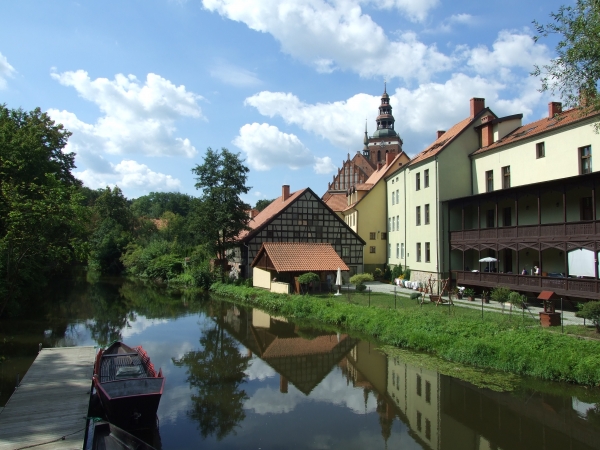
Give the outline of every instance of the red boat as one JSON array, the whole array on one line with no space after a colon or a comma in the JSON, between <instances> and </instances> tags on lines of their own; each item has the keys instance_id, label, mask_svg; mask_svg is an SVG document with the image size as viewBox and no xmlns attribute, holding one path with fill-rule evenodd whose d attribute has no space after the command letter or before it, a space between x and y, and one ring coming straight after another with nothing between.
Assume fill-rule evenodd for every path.
<instances>
[{"instance_id":1,"label":"red boat","mask_svg":"<svg viewBox=\"0 0 600 450\"><path fill-rule=\"evenodd\" d=\"M93 381L99 398L109 421L125 429L138 428L156 425L156 414L163 391L165 382L161 369L157 374L147 354L141 346L132 348L120 342L115 342L107 348L98 352L94 367Z\"/></svg>"}]
</instances>

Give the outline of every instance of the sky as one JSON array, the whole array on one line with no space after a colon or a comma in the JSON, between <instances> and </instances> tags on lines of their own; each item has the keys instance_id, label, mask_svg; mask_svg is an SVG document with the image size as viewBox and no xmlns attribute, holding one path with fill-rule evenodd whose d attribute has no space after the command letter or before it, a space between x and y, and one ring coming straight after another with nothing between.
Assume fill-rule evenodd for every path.
<instances>
[{"instance_id":1,"label":"sky","mask_svg":"<svg viewBox=\"0 0 600 450\"><path fill-rule=\"evenodd\" d=\"M192 168L202 163L207 148L227 148L241 157L250 170L247 183L252 189L242 199L250 204L281 196L281 185L290 185L292 192L307 187L322 196L344 160L362 149L365 126L373 134L385 79L396 126L408 155L414 156L436 139L436 133L469 116L469 98L481 96L498 116L523 113L523 124L546 116L548 102L560 100L538 90L542 83L530 75L534 64L543 65L555 56L556 37L533 42L534 21L550 23L550 13L573 0L481 2L454 0L136 0L114 2L57 0L48 1L3 2L0 18L0 102L10 108L41 109L72 132L66 151L76 153L75 175L92 189L118 185L129 199L155 192L174 191L199 196Z\"/></svg>"}]
</instances>

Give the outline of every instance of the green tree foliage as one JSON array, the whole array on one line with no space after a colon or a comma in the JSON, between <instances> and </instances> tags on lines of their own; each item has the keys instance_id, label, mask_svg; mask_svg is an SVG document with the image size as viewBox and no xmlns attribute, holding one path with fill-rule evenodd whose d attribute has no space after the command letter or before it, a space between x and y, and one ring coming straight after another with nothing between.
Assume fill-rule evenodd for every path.
<instances>
[{"instance_id":1,"label":"green tree foliage","mask_svg":"<svg viewBox=\"0 0 600 450\"><path fill-rule=\"evenodd\" d=\"M151 192L150 194L138 198L132 201L131 208L133 214L137 217L144 217L156 219L160 218L166 211L184 217L188 215L192 206L194 198L186 194L175 192Z\"/></svg>"},{"instance_id":2,"label":"green tree foliage","mask_svg":"<svg viewBox=\"0 0 600 450\"><path fill-rule=\"evenodd\" d=\"M204 163L195 167L191 170L197 177L196 189L201 191L200 202L195 210L193 227L198 235L211 251L225 266L227 257L227 251L235 246L237 238L241 231L247 229L249 205L242 201L240 195L248 193L251 188L246 186L248 169L243 163L238 154L232 153L224 147L218 152L208 148L204 159Z\"/></svg>"},{"instance_id":3,"label":"green tree foliage","mask_svg":"<svg viewBox=\"0 0 600 450\"><path fill-rule=\"evenodd\" d=\"M365 290L366 288L367 287L363 284L366 282L370 281L374 281L374 278L372 274L368 273L364 273L360 274L357 274L353 275L350 279L350 283L355 285L356 289L356 290L360 292Z\"/></svg>"},{"instance_id":4,"label":"green tree foliage","mask_svg":"<svg viewBox=\"0 0 600 450\"><path fill-rule=\"evenodd\" d=\"M541 91L557 92L568 107L580 107L583 114L595 111L600 111L600 96L598 96L598 82L600 78L600 0L578 0L574 6L561 6L557 12L551 14L552 22L543 26L536 21L533 22L537 30L535 41L553 35L558 35L562 37L556 48L557 57L548 64L541 67L536 65L532 75L541 77L542 84ZM596 125L597 132L600 125ZM580 101L582 96L584 101Z\"/></svg>"},{"instance_id":5,"label":"green tree foliage","mask_svg":"<svg viewBox=\"0 0 600 450\"><path fill-rule=\"evenodd\" d=\"M254 208L260 212L262 211L274 201L275 199L268 200L266 199L260 199L262 200L258 200Z\"/></svg>"},{"instance_id":6,"label":"green tree foliage","mask_svg":"<svg viewBox=\"0 0 600 450\"><path fill-rule=\"evenodd\" d=\"M79 183L70 172L74 167L74 154L63 152L70 134L61 125L57 125L44 113L37 109L31 112L12 110L1 104L0 109L0 272L0 315L4 310L6 305L41 288L51 274L63 269L76 258L84 258L86 253L85 224L87 220L86 209L82 206L83 198L79 193Z\"/></svg>"},{"instance_id":7,"label":"green tree foliage","mask_svg":"<svg viewBox=\"0 0 600 450\"><path fill-rule=\"evenodd\" d=\"M508 288L504 287L497 287L492 290L492 291L490 295L492 300L493 300L500 303L505 303L509 301L509 298L512 291Z\"/></svg>"},{"instance_id":8,"label":"green tree foliage","mask_svg":"<svg viewBox=\"0 0 600 450\"><path fill-rule=\"evenodd\" d=\"M584 318L591 321L595 326L597 331L600 332L600 301L590 301L585 303L581 306L579 311L575 314L577 317Z\"/></svg>"},{"instance_id":9,"label":"green tree foliage","mask_svg":"<svg viewBox=\"0 0 600 450\"><path fill-rule=\"evenodd\" d=\"M319 282L320 278L318 274L312 272L308 272L303 274L298 277L298 282L301 284L308 284L312 282Z\"/></svg>"}]
</instances>

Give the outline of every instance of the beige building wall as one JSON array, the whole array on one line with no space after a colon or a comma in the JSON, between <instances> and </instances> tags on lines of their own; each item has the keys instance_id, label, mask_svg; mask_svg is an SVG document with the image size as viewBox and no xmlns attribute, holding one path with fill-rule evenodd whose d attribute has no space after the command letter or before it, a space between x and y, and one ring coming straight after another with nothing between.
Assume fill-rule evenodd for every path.
<instances>
[{"instance_id":1,"label":"beige building wall","mask_svg":"<svg viewBox=\"0 0 600 450\"><path fill-rule=\"evenodd\" d=\"M271 276L269 271L255 267L253 269L253 286L268 289L270 290L271 286Z\"/></svg>"},{"instance_id":2,"label":"beige building wall","mask_svg":"<svg viewBox=\"0 0 600 450\"><path fill-rule=\"evenodd\" d=\"M386 179L387 199L386 197L388 215L387 219L388 253L388 265L395 266L401 264L404 269L407 265L406 246L406 215L405 208L406 206L405 183L407 168L405 167L396 172Z\"/></svg>"},{"instance_id":3,"label":"beige building wall","mask_svg":"<svg viewBox=\"0 0 600 450\"><path fill-rule=\"evenodd\" d=\"M542 136L535 136L530 139L526 139L473 157L473 178L474 194L486 193L486 171L493 171L493 178L494 190L502 190L502 167L510 166L510 185L513 187L579 175L580 171L579 148L589 145L592 147L592 171L600 171L600 134L595 134L593 124L599 121L595 118L565 127L561 127L554 131L550 131ZM536 144L544 143L545 157L537 158Z\"/></svg>"}]
</instances>

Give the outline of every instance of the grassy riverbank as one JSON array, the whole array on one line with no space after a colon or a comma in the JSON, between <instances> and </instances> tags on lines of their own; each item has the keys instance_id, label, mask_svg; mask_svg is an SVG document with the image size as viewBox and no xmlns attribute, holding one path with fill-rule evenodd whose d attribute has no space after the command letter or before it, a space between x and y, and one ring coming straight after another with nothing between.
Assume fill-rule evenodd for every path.
<instances>
[{"instance_id":1,"label":"grassy riverbank","mask_svg":"<svg viewBox=\"0 0 600 450\"><path fill-rule=\"evenodd\" d=\"M455 314L448 314L447 309L428 304L421 307L409 307L400 309L372 308L351 304L340 298L319 298L308 296L274 294L257 289L217 283L211 287L211 291L234 301L257 307L273 314L312 320L343 327L373 336L384 344L427 352L449 361L518 374L533 376L548 380L563 381L596 386L600 384L600 342L577 339L573 337L549 332L537 326L537 321L489 313L482 320L479 312L455 307Z\"/></svg>"}]
</instances>

